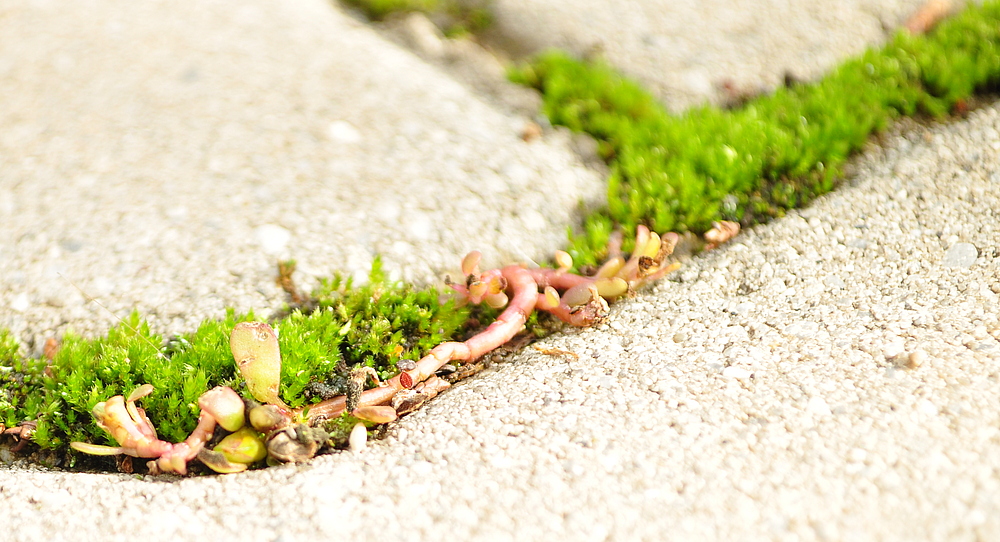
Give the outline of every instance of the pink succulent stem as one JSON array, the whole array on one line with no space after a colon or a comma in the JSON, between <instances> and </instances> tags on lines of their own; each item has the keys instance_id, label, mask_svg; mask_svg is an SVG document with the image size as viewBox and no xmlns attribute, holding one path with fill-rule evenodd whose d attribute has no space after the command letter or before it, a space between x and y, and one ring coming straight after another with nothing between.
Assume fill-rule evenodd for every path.
<instances>
[{"instance_id":1,"label":"pink succulent stem","mask_svg":"<svg viewBox=\"0 0 1000 542\"><path fill-rule=\"evenodd\" d=\"M582 284L593 284L594 278L579 275L548 268L539 268L527 270L531 275L533 279L540 288L551 286L559 290L566 290Z\"/></svg>"},{"instance_id":2,"label":"pink succulent stem","mask_svg":"<svg viewBox=\"0 0 1000 542\"><path fill-rule=\"evenodd\" d=\"M149 461L151 472L176 473L185 476L187 463L195 458L207 442L211 439L217 423L214 417L203 411L199 416L198 424L193 432L182 442L174 444L164 443L169 447L160 454L155 461Z\"/></svg>"}]
</instances>

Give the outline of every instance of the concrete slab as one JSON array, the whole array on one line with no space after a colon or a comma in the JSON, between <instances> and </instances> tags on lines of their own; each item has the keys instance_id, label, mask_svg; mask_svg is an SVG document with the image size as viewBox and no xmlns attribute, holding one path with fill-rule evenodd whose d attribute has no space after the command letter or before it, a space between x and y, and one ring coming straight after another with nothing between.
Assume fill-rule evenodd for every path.
<instances>
[{"instance_id":1,"label":"concrete slab","mask_svg":"<svg viewBox=\"0 0 1000 542\"><path fill-rule=\"evenodd\" d=\"M23 465L0 466L0 492L5 540L173 540L179 538L278 540L564 539L568 540L773 539L833 540L992 539L1000 537L1000 246L995 209L1000 209L1000 106L994 104L962 122L885 138L886 149L872 151L849 186L782 220L747 233L732 244L688 263L672 280L615 309L608 325L551 338L543 345L573 352L577 357L552 357L530 350L457 387L394 426L389 437L360 453L325 456L308 463L231 476L185 480L40 471ZM293 232L283 249L300 260L328 249L321 239L352 227L358 209L314 179L348 179L326 172L339 164L406 182L414 158L447 172L453 163L477 169L514 154L543 171L583 171L563 152L564 163L516 141L518 124L426 67L319 3L220 2L172 11L167 4L49 3L7 2L0 9L0 88L4 97L0 134L0 322L27 336L44 335L65 323L102 331L110 323L71 289L45 291L63 275L74 279L118 311L145 302L164 329L222 308L231 295L259 309L275 307L269 269L283 234L268 224ZM449 137L468 136L475 144L468 156L435 146L425 119L434 118ZM420 129L393 146L415 152L409 163L368 138L368 120L384 145L414 116ZM320 46L328 41L363 57L341 74ZM353 92L326 111L320 105L341 77ZM126 36L104 50L77 36L102 32ZM146 39L179 50L180 56L136 53ZM503 137L472 137L479 124L509 129L510 151ZM220 71L232 96L198 88ZM395 88L393 108L378 108L379 85ZM207 58L187 83L188 63L204 47ZM481 114L486 121L459 123L454 112ZM428 189L460 176L422 178ZM370 244L347 237L361 256ZM425 186L403 184L407 196ZM464 229L441 239L465 239ZM350 162L355 155L383 162Z\"/></svg>"},{"instance_id":2,"label":"concrete slab","mask_svg":"<svg viewBox=\"0 0 1000 542\"><path fill-rule=\"evenodd\" d=\"M86 299L71 282L121 316L136 308L165 333L192 330L202 318L223 316L226 306L266 313L285 302L274 282L277 259L296 258L304 286L339 271L364 277L377 253L395 277L420 282L439 281L471 249L481 249L492 263L534 259L564 246L566 227L577 219L580 204L604 201L603 173L583 165L558 133L527 143L519 138L527 120L498 110L444 74L345 15L330 2L203 1L181 10L169 2L121 3L97 0L68 3L21 0L0 5L0 161L0 324L23 336L41 339L69 328L88 333L105 331L115 320Z\"/></svg>"},{"instance_id":3,"label":"concrete slab","mask_svg":"<svg viewBox=\"0 0 1000 542\"><path fill-rule=\"evenodd\" d=\"M925 0L897 0L826 2L775 0L560 0L543 2L528 0L494 0L487 4L496 21L485 38L493 45L516 56L554 47L568 50L580 56L600 56L659 96L668 107L677 112L705 102L724 104L736 93L754 93L780 86L787 76L804 80L816 79L846 58L882 43ZM482 0L462 0L467 5L482 5Z\"/></svg>"}]
</instances>

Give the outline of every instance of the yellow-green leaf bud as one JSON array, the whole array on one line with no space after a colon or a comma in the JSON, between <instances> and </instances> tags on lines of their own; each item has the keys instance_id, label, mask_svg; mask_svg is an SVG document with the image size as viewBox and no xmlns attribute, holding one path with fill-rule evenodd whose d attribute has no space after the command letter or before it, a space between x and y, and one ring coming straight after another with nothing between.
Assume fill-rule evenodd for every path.
<instances>
[{"instance_id":1,"label":"yellow-green leaf bud","mask_svg":"<svg viewBox=\"0 0 1000 542\"><path fill-rule=\"evenodd\" d=\"M231 348L234 358L252 396L259 401L271 404L284 405L279 396L281 369L281 360L277 336L269 325L263 322L241 322L235 326L231 335Z\"/></svg>"}]
</instances>

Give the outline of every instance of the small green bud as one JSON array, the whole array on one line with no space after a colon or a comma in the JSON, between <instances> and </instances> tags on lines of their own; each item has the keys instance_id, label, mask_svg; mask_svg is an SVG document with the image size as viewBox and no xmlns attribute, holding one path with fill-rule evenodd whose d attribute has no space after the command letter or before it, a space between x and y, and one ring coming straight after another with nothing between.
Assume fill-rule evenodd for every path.
<instances>
[{"instance_id":1,"label":"small green bud","mask_svg":"<svg viewBox=\"0 0 1000 542\"><path fill-rule=\"evenodd\" d=\"M497 309L504 307L508 301L508 296L502 292L492 294L487 294L484 298L485 303L492 308Z\"/></svg>"},{"instance_id":2,"label":"small green bud","mask_svg":"<svg viewBox=\"0 0 1000 542\"><path fill-rule=\"evenodd\" d=\"M117 455L125 452L125 448L106 446L74 441L69 444L71 448L77 451L91 455L98 455L102 456L109 455Z\"/></svg>"},{"instance_id":3,"label":"small green bud","mask_svg":"<svg viewBox=\"0 0 1000 542\"><path fill-rule=\"evenodd\" d=\"M229 461L235 463L251 464L261 460L267 455L266 447L259 433L248 427L245 427L225 437L213 450L222 454Z\"/></svg>"},{"instance_id":4,"label":"small green bud","mask_svg":"<svg viewBox=\"0 0 1000 542\"><path fill-rule=\"evenodd\" d=\"M556 289L551 286L546 286L544 290L544 297L545 303L543 308L548 309L552 309L558 307L560 303L560 297Z\"/></svg>"},{"instance_id":5,"label":"small green bud","mask_svg":"<svg viewBox=\"0 0 1000 542\"><path fill-rule=\"evenodd\" d=\"M219 425L228 431L235 431L243 427L245 420L245 406L241 397L231 388L223 386L219 386L201 395L198 400L199 407L204 411L212 415Z\"/></svg>"},{"instance_id":6,"label":"small green bud","mask_svg":"<svg viewBox=\"0 0 1000 542\"><path fill-rule=\"evenodd\" d=\"M273 405L261 405L250 410L249 416L250 424L259 431L266 432L273 430L287 422L288 418L280 407Z\"/></svg>"},{"instance_id":7,"label":"small green bud","mask_svg":"<svg viewBox=\"0 0 1000 542\"><path fill-rule=\"evenodd\" d=\"M659 253L661 245L660 237L654 232L650 231L646 242L643 247L636 246L636 251L639 251L642 256L646 256L651 258L655 257Z\"/></svg>"},{"instance_id":8,"label":"small green bud","mask_svg":"<svg viewBox=\"0 0 1000 542\"><path fill-rule=\"evenodd\" d=\"M623 279L619 277L612 277L610 278L603 278L596 281L595 285L598 291L599 295L605 298L616 298L626 294L629 287L627 282Z\"/></svg>"},{"instance_id":9,"label":"small green bud","mask_svg":"<svg viewBox=\"0 0 1000 542\"><path fill-rule=\"evenodd\" d=\"M568 253L558 249L555 253L555 261L560 271L565 271L570 269L573 265L573 261L572 256Z\"/></svg>"},{"instance_id":10,"label":"small green bud","mask_svg":"<svg viewBox=\"0 0 1000 542\"><path fill-rule=\"evenodd\" d=\"M603 278L616 276L624 266L626 262L624 258L620 256L615 256L604 263L595 275L595 278Z\"/></svg>"},{"instance_id":11,"label":"small green bud","mask_svg":"<svg viewBox=\"0 0 1000 542\"><path fill-rule=\"evenodd\" d=\"M475 274L482 256L482 254L478 251L472 251L465 256L462 261L461 266L463 274L466 275Z\"/></svg>"},{"instance_id":12,"label":"small green bud","mask_svg":"<svg viewBox=\"0 0 1000 542\"><path fill-rule=\"evenodd\" d=\"M562 295L562 302L571 307L587 304L592 299L598 295L597 289L591 284L583 283L569 289Z\"/></svg>"}]
</instances>

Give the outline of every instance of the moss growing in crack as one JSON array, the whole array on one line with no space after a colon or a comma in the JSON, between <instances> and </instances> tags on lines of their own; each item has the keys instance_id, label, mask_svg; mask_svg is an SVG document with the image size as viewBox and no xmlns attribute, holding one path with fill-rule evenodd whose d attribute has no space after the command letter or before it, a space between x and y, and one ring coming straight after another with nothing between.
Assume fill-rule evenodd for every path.
<instances>
[{"instance_id":1,"label":"moss growing in crack","mask_svg":"<svg viewBox=\"0 0 1000 542\"><path fill-rule=\"evenodd\" d=\"M341 0L347 5L358 9L373 21L382 21L395 14L417 12L427 14L447 37L454 38L478 33L488 28L493 22L492 13L488 7L489 0L485 0L478 5L452 0Z\"/></svg>"},{"instance_id":2,"label":"moss growing in crack","mask_svg":"<svg viewBox=\"0 0 1000 542\"><path fill-rule=\"evenodd\" d=\"M342 0L347 5L360 9L368 17L373 20L379 21L394 13L417 12L432 12L438 10L441 6L441 0Z\"/></svg>"},{"instance_id":3,"label":"moss growing in crack","mask_svg":"<svg viewBox=\"0 0 1000 542\"><path fill-rule=\"evenodd\" d=\"M141 384L150 383L155 387L155 392L142 402L162 438L174 441L182 441L197 423L197 398L216 384L235 384L235 367L227 346L229 333L235 323L244 319L231 313L224 321L205 321L195 333L173 339L163 347L163 338L150 332L148 325L135 312L101 339L86 339L69 333L50 363L28 360L21 361L32 366L31 379L40 385L25 395L19 418L38 422L32 440L44 448L61 448L73 440L111 444L106 434L94 424L90 411L96 404L118 394L127 395Z\"/></svg>"},{"instance_id":4,"label":"moss growing in crack","mask_svg":"<svg viewBox=\"0 0 1000 542\"><path fill-rule=\"evenodd\" d=\"M44 360L26 358L21 355L18 342L8 330L4 329L0 331L0 425L7 427L14 427L21 422L34 419L27 415L28 404L34 401L42 387L41 378L46 364Z\"/></svg>"},{"instance_id":5,"label":"moss growing in crack","mask_svg":"<svg viewBox=\"0 0 1000 542\"><path fill-rule=\"evenodd\" d=\"M942 116L974 91L994 88L1000 76L1000 3L991 2L946 21L927 36L897 35L888 45L845 63L818 83L794 85L755 99L735 111L704 107L673 117L648 92L600 62L581 62L559 52L548 52L511 72L511 79L542 91L545 112L553 122L593 135L611 168L607 210L587 218L582 232L571 235L573 259L582 264L597 264L615 226L624 229L628 240L638 223L659 231L706 231L714 220L736 220L746 225L782 215L787 209L803 205L830 189L848 155L859 150L872 133L883 129L897 116L919 113Z\"/></svg>"},{"instance_id":6,"label":"moss growing in crack","mask_svg":"<svg viewBox=\"0 0 1000 542\"><path fill-rule=\"evenodd\" d=\"M98 339L87 339L68 333L51 361L21 356L16 339L6 330L0 331L0 422L9 428L25 421L38 422L32 440L43 448L60 449L74 441L113 445L106 433L95 424L90 413L94 405L115 395L127 395L141 384L150 383L156 390L141 402L162 439L179 443L194 429L198 416L197 397L214 386L226 385L245 393L229 347L230 333L237 322L254 319L252 314L238 315L231 311L223 321L205 320L196 332L165 340L150 331L148 324L136 313ZM387 280L376 260L366 286L356 286L339 276L323 284L316 300L317 309L308 314L296 312L275 323L282 353L282 397L293 408L313 403L326 397L317 388L340 394L349 368L359 364L372 366L383 379L397 373L396 362L402 359L417 359L435 345L465 334L470 310L456 308L453 301L440 302L437 289L420 289Z\"/></svg>"},{"instance_id":7,"label":"moss growing in crack","mask_svg":"<svg viewBox=\"0 0 1000 542\"><path fill-rule=\"evenodd\" d=\"M405 284L388 281L382 270L380 261L376 259L366 285L354 286L351 280L339 276L325 282L315 295L318 307L312 314L294 313L276 325L283 357L282 378L282 398L291 406L296 407L315 402L325 396L345 393L349 369L359 365L372 366L383 380L399 372L396 363L401 359L417 360L437 344L456 338L465 332L470 309L457 307L452 300L442 302L437 289L419 289Z\"/></svg>"}]
</instances>

